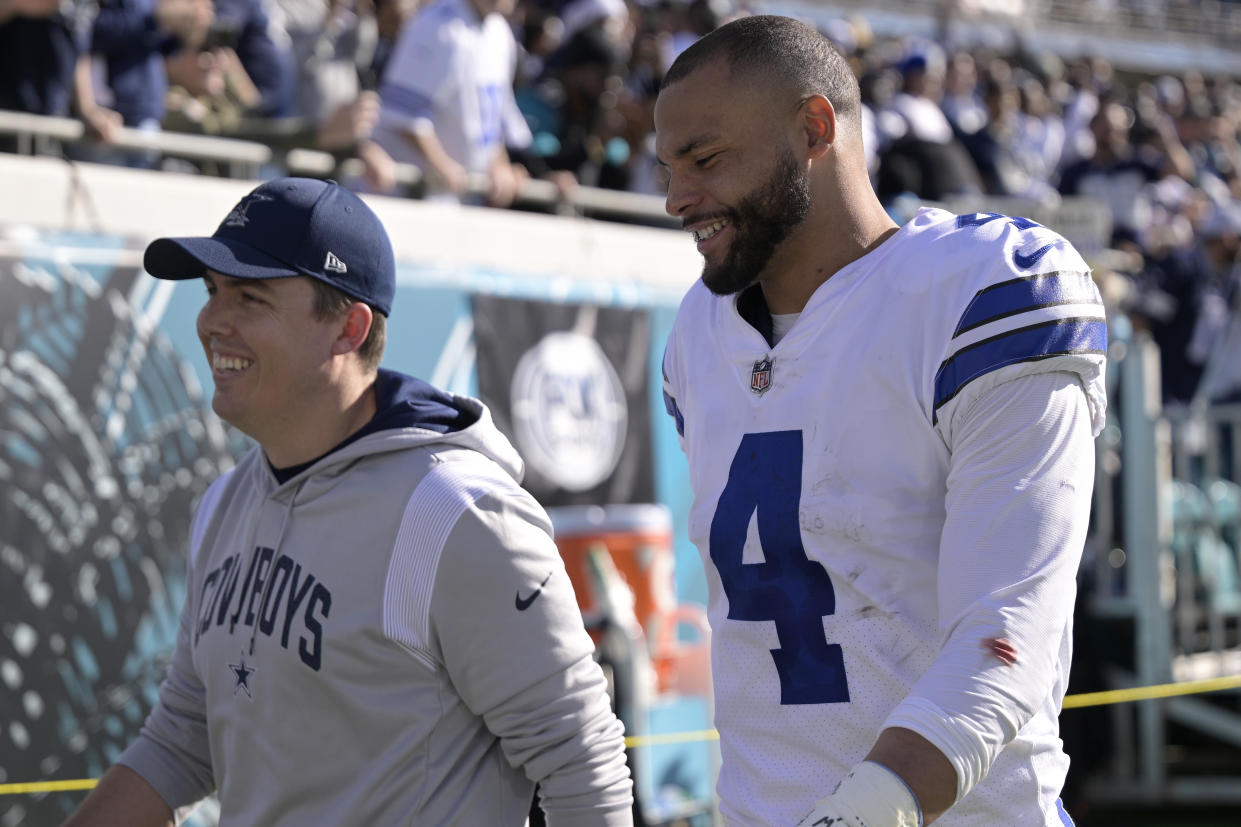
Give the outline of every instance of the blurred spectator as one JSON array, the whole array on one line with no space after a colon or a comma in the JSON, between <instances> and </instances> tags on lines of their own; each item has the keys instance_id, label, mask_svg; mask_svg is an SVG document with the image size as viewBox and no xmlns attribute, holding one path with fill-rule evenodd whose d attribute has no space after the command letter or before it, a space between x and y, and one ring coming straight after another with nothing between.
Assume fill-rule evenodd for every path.
<instances>
[{"instance_id":1,"label":"blurred spectator","mask_svg":"<svg viewBox=\"0 0 1241 827\"><path fill-rule=\"evenodd\" d=\"M365 89L372 90L378 89L401 32L409 18L414 14L418 6L419 0L372 0L376 22L376 42L371 64L364 73L362 84Z\"/></svg>"},{"instance_id":2,"label":"blurred spectator","mask_svg":"<svg viewBox=\"0 0 1241 827\"><path fill-rule=\"evenodd\" d=\"M359 157L363 162L367 187L373 191L390 192L396 187L396 163L386 151L371 139L380 115L380 100L375 88L399 30L413 9L411 0L387 0L376 6L369 0L273 0L273 20L288 36L295 68L291 118L272 123L268 140L276 144L308 146L334 153Z\"/></svg>"},{"instance_id":3,"label":"blurred spectator","mask_svg":"<svg viewBox=\"0 0 1241 827\"><path fill-rule=\"evenodd\" d=\"M86 136L93 143L106 145L113 141L118 131L123 125L123 119L120 113L100 103L96 94L96 81L93 61L88 51L84 49L77 59L73 74L73 92L77 113L86 128Z\"/></svg>"},{"instance_id":4,"label":"blurred spectator","mask_svg":"<svg viewBox=\"0 0 1241 827\"><path fill-rule=\"evenodd\" d=\"M1052 204L1060 199L1049 182L1060 147L1048 123L1034 111L1030 113L1023 112L1023 95L1017 80L1018 75L1007 62L997 58L989 62L982 84L985 110L984 125L973 133L963 136L962 140L977 167L987 194L1027 198ZM1030 94L1038 94L1042 85L1032 79L1033 88Z\"/></svg>"},{"instance_id":5,"label":"blurred spectator","mask_svg":"<svg viewBox=\"0 0 1241 827\"><path fill-rule=\"evenodd\" d=\"M1241 147L1238 143L1237 125L1219 101L1203 97L1183 106L1178 124L1182 140L1200 176L1208 176L1211 180L1203 184L1212 188L1218 198L1241 198L1241 193L1231 192L1231 184L1241 172Z\"/></svg>"},{"instance_id":6,"label":"blurred spectator","mask_svg":"<svg viewBox=\"0 0 1241 827\"><path fill-rule=\"evenodd\" d=\"M903 194L912 194L926 199L937 200L953 195L982 193L983 186L976 167L938 104L942 87L943 73L942 56L933 51L930 56L916 51L900 64L901 88L885 106L888 117L880 119L880 128L888 132L883 138L889 145L880 157L877 187L879 197L886 203Z\"/></svg>"},{"instance_id":7,"label":"blurred spectator","mask_svg":"<svg viewBox=\"0 0 1241 827\"><path fill-rule=\"evenodd\" d=\"M342 105L354 101L361 90L361 75L370 69L378 43L378 27L371 0L271 0L272 19L289 38L294 69L291 114L317 123L327 119Z\"/></svg>"},{"instance_id":8,"label":"blurred spectator","mask_svg":"<svg viewBox=\"0 0 1241 827\"><path fill-rule=\"evenodd\" d=\"M102 58L108 103L121 117L125 126L147 130L158 130L165 114L165 94L168 86L164 57L183 49L197 49L205 40L214 19L214 11L211 0L100 0L99 11L94 21L91 34L91 53Z\"/></svg>"},{"instance_id":9,"label":"blurred spectator","mask_svg":"<svg viewBox=\"0 0 1241 827\"><path fill-rule=\"evenodd\" d=\"M242 65L239 57L232 48L221 46L210 48L205 43L200 48L182 50L168 56L165 61L169 87L166 99L165 127L171 131L234 135L241 133L243 122L248 113L258 110L261 104L261 94Z\"/></svg>"},{"instance_id":10,"label":"blurred spectator","mask_svg":"<svg viewBox=\"0 0 1241 827\"><path fill-rule=\"evenodd\" d=\"M523 100L528 121L537 124L538 131L529 160L532 170L538 173L557 171L570 173L582 185L628 190L628 165L631 148L642 145L645 136L629 133L629 117L641 118L642 107L624 86L623 72L627 55L605 26L595 23L579 30L564 46L549 58L544 77Z\"/></svg>"},{"instance_id":11,"label":"blurred spectator","mask_svg":"<svg viewBox=\"0 0 1241 827\"><path fill-rule=\"evenodd\" d=\"M888 109L887 104L895 93L899 75L893 70L882 66L862 71L859 75L862 111L863 144L873 184L885 201L892 196L884 191L893 187L881 187L879 181L881 159L890 147L892 136L902 134L903 126L900 116Z\"/></svg>"},{"instance_id":12,"label":"blurred spectator","mask_svg":"<svg viewBox=\"0 0 1241 827\"><path fill-rule=\"evenodd\" d=\"M1160 349L1162 392L1164 403L1187 402L1192 399L1203 370L1202 354L1191 354L1190 344L1198 321L1206 287L1210 281L1203 246L1197 237L1194 216L1200 215L1209 201L1206 194L1180 179L1169 177L1156 185L1152 201L1156 212L1153 226L1158 230L1148 235L1143 266L1135 282L1135 290L1125 309L1134 323L1148 328Z\"/></svg>"},{"instance_id":13,"label":"blurred spectator","mask_svg":"<svg viewBox=\"0 0 1241 827\"><path fill-rule=\"evenodd\" d=\"M512 21L513 26L519 37L519 55L518 66L515 76L515 87L517 92L530 87L542 76L546 61L563 43L564 22L554 11L535 0L519 0Z\"/></svg>"},{"instance_id":14,"label":"blurred spectator","mask_svg":"<svg viewBox=\"0 0 1241 827\"><path fill-rule=\"evenodd\" d=\"M275 37L281 33L272 26L264 6L264 0L214 0L215 16L202 47L209 50L232 50L259 94L259 103L253 107L256 114L267 117L285 116L291 113L294 84L293 69L293 57L288 43L282 36L279 43Z\"/></svg>"},{"instance_id":15,"label":"blurred spectator","mask_svg":"<svg viewBox=\"0 0 1241 827\"><path fill-rule=\"evenodd\" d=\"M649 10L643 16L635 31L620 105L627 123L627 141L629 149L627 190L634 192L657 195L665 194L654 145L653 110L659 87L666 69L664 41L668 40L668 33L660 27L660 15Z\"/></svg>"},{"instance_id":16,"label":"blurred spectator","mask_svg":"<svg viewBox=\"0 0 1241 827\"><path fill-rule=\"evenodd\" d=\"M1045 200L1055 200L1056 193L1052 186L1058 179L1058 167L1063 151L1065 139L1065 128L1057 107L1045 84L1039 77L1028 75L1019 82L1020 110L1017 117L1015 148L1019 156L1023 158L1035 187L1043 191L1038 195Z\"/></svg>"},{"instance_id":17,"label":"blurred spectator","mask_svg":"<svg viewBox=\"0 0 1241 827\"><path fill-rule=\"evenodd\" d=\"M1148 185L1167 174L1176 174L1188 179L1194 178L1192 163L1176 135L1174 127L1169 118L1159 118L1152 126L1151 147L1156 154L1152 157L1140 153L1130 140L1130 133L1135 121L1135 112L1116 100L1109 98L1102 102L1090 125L1094 141L1094 153L1064 169L1058 188L1063 195L1096 197L1108 205L1113 219L1113 244L1129 243L1140 247L1151 220L1151 206Z\"/></svg>"},{"instance_id":18,"label":"blurred spectator","mask_svg":"<svg viewBox=\"0 0 1241 827\"><path fill-rule=\"evenodd\" d=\"M986 125L988 118L987 108L979 92L980 86L975 59L968 51L957 51L950 56L944 79L944 92L940 106L957 135L966 136L976 133Z\"/></svg>"},{"instance_id":19,"label":"blurred spectator","mask_svg":"<svg viewBox=\"0 0 1241 827\"><path fill-rule=\"evenodd\" d=\"M1017 150L1020 96L1009 72L989 72L983 83L983 98L986 116L982 127L964 137L963 141L978 169L986 194L1004 196L1033 196L1041 195Z\"/></svg>"},{"instance_id":20,"label":"blurred spectator","mask_svg":"<svg viewBox=\"0 0 1241 827\"><path fill-rule=\"evenodd\" d=\"M558 13L564 26L560 36L561 43L568 43L582 30L592 27L602 27L609 38L616 42L631 40L632 36L628 31L630 21L628 7L625 0L565 0Z\"/></svg>"},{"instance_id":21,"label":"blurred spectator","mask_svg":"<svg viewBox=\"0 0 1241 827\"><path fill-rule=\"evenodd\" d=\"M1095 152L1094 137L1089 125L1099 110L1100 93L1110 92L1113 74L1111 64L1101 59L1080 58L1069 66L1064 94L1064 111L1065 141L1064 152L1059 165L1062 169L1084 158L1089 158Z\"/></svg>"},{"instance_id":22,"label":"blurred spectator","mask_svg":"<svg viewBox=\"0 0 1241 827\"><path fill-rule=\"evenodd\" d=\"M70 112L74 66L81 45L76 31L73 5L59 0L0 0L0 109L17 110L41 115L64 116Z\"/></svg>"},{"instance_id":23,"label":"blurred spectator","mask_svg":"<svg viewBox=\"0 0 1241 827\"><path fill-rule=\"evenodd\" d=\"M888 104L889 108L901 117L906 135L920 141L947 144L953 139L953 127L939 105L942 94L944 72L941 56L937 50L928 55L916 52L905 59L898 68L901 78L900 88Z\"/></svg>"},{"instance_id":24,"label":"blurred spectator","mask_svg":"<svg viewBox=\"0 0 1241 827\"><path fill-rule=\"evenodd\" d=\"M629 51L625 84L631 95L636 99L650 100L653 104L663 77L669 65L665 43L671 39L669 34L660 27L660 18L658 14L649 11L644 14L635 28ZM653 131L653 121L649 129Z\"/></svg>"},{"instance_id":25,"label":"blurred spectator","mask_svg":"<svg viewBox=\"0 0 1241 827\"><path fill-rule=\"evenodd\" d=\"M396 160L415 164L423 170L428 197L458 200L467 194L471 175L486 176L486 204L510 206L527 174L524 168L510 162L507 147L525 148L532 137L512 95L518 51L514 36L504 15L513 10L513 0L433 0L412 18L402 33L381 83L382 115L374 139Z\"/></svg>"},{"instance_id":26,"label":"blurred spectator","mask_svg":"<svg viewBox=\"0 0 1241 827\"><path fill-rule=\"evenodd\" d=\"M691 0L678 2L674 1L669 3L673 11L671 19L676 21L672 28L667 43L668 48L664 56L665 65L670 66L677 56L695 41L727 21L731 8L727 0Z\"/></svg>"},{"instance_id":27,"label":"blurred spectator","mask_svg":"<svg viewBox=\"0 0 1241 827\"><path fill-rule=\"evenodd\" d=\"M1196 395L1209 402L1241 402L1241 205L1233 203L1215 206L1208 214L1201 230L1204 272L1199 316L1187 351L1190 358L1203 365L1203 374Z\"/></svg>"},{"instance_id":28,"label":"blurred spectator","mask_svg":"<svg viewBox=\"0 0 1241 827\"><path fill-rule=\"evenodd\" d=\"M172 129L235 134L245 116L277 116L288 112L291 88L289 52L274 41L261 0L103 0L92 28L91 51L104 65L102 92L97 96L88 66L79 65L78 88L83 118L97 136L107 142L110 125L110 105L126 126L148 131L159 131L167 117ZM103 150L80 152L88 159L149 167L159 160L152 152Z\"/></svg>"}]
</instances>

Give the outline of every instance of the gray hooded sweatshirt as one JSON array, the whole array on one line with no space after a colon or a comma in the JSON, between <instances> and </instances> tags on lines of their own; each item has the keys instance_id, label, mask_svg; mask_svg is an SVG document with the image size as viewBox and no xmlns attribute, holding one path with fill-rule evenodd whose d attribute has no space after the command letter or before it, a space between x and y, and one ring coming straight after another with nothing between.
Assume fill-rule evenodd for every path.
<instances>
[{"instance_id":1,"label":"gray hooded sweatshirt","mask_svg":"<svg viewBox=\"0 0 1241 827\"><path fill-rule=\"evenodd\" d=\"M138 738L118 760L147 779L175 812L217 790L223 825L421 825L524 825L537 781L549 825L629 825L633 798L620 723L609 707L605 683L544 511L520 485L522 461L478 401L446 394L410 377L382 370L377 383L380 410L367 428L306 467L276 472L258 447L208 489L193 521L187 595L177 642L159 697Z\"/></svg>"}]
</instances>

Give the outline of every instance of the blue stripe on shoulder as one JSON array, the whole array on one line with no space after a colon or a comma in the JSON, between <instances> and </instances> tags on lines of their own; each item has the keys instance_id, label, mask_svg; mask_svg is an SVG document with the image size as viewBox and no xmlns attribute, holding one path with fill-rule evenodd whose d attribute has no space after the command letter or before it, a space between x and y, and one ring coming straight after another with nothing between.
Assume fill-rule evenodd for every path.
<instances>
[{"instance_id":1,"label":"blue stripe on shoulder","mask_svg":"<svg viewBox=\"0 0 1241 827\"><path fill-rule=\"evenodd\" d=\"M954 337L992 321L1043 307L1070 304L1101 304L1099 293L1088 273L1074 272L1058 272L1014 279L990 286L978 292L967 308L954 332Z\"/></svg>"},{"instance_id":2,"label":"blue stripe on shoulder","mask_svg":"<svg viewBox=\"0 0 1241 827\"><path fill-rule=\"evenodd\" d=\"M1004 366L1069 354L1105 354L1107 345L1107 330L1105 320L1093 318L1067 318L1025 327L983 340L960 350L942 364L936 375L934 408L937 410L956 395L971 381Z\"/></svg>"},{"instance_id":3,"label":"blue stripe on shoulder","mask_svg":"<svg viewBox=\"0 0 1241 827\"><path fill-rule=\"evenodd\" d=\"M380 89L380 97L384 104L393 107L407 116L416 117L430 116L433 109L433 102L430 97L414 90L392 83L384 83Z\"/></svg>"},{"instance_id":4,"label":"blue stripe on shoulder","mask_svg":"<svg viewBox=\"0 0 1241 827\"><path fill-rule=\"evenodd\" d=\"M663 396L666 412L674 418L678 434L684 438L684 417L677 404L675 399L668 393L664 391Z\"/></svg>"}]
</instances>

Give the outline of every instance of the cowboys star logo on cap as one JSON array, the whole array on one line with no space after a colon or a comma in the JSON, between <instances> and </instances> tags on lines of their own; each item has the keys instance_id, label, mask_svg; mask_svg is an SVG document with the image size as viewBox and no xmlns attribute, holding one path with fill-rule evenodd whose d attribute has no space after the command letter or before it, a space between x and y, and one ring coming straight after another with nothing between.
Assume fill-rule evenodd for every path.
<instances>
[{"instance_id":1,"label":"cowboys star logo on cap","mask_svg":"<svg viewBox=\"0 0 1241 827\"><path fill-rule=\"evenodd\" d=\"M761 395L769 389L772 383L773 363L771 357L765 357L754 363L751 374L750 387L751 391Z\"/></svg>"},{"instance_id":2,"label":"cowboys star logo on cap","mask_svg":"<svg viewBox=\"0 0 1241 827\"><path fill-rule=\"evenodd\" d=\"M273 199L265 195L252 193L245 198L232 209L223 222L224 226L243 226L249 222L248 211L254 204L263 201L272 201Z\"/></svg>"}]
</instances>

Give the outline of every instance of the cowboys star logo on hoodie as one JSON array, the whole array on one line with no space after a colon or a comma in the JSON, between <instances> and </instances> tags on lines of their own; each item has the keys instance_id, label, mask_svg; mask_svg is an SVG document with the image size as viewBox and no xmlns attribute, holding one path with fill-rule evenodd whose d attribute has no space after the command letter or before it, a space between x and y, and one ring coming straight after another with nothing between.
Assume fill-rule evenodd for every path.
<instances>
[{"instance_id":1,"label":"cowboys star logo on hoodie","mask_svg":"<svg viewBox=\"0 0 1241 827\"><path fill-rule=\"evenodd\" d=\"M244 692L247 698L253 699L249 682L252 675L257 671L255 668L247 666L244 653L243 651L239 663L234 664L232 663L228 664L228 668L235 676L234 696L239 690Z\"/></svg>"},{"instance_id":2,"label":"cowboys star logo on hoodie","mask_svg":"<svg viewBox=\"0 0 1241 827\"><path fill-rule=\"evenodd\" d=\"M249 221L248 211L254 204L263 201L273 201L271 197L260 194L251 194L246 197L233 208L223 221L223 226L233 226L238 227L245 226Z\"/></svg>"}]
</instances>

